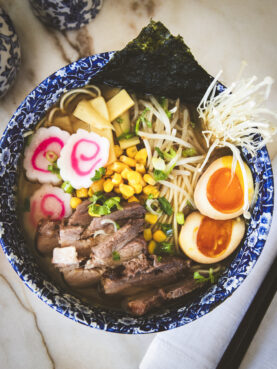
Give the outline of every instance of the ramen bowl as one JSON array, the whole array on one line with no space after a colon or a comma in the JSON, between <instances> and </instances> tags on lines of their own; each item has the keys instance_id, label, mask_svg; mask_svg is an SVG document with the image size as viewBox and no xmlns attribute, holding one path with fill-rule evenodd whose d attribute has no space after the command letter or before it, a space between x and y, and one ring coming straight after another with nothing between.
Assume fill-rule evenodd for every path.
<instances>
[{"instance_id":1,"label":"ramen bowl","mask_svg":"<svg viewBox=\"0 0 277 369\"><path fill-rule=\"evenodd\" d=\"M59 70L47 78L29 94L18 108L9 123L0 142L0 186L1 190L0 205L0 241L3 249L14 270L28 287L32 291L43 301L55 310L73 320L91 327L113 332L133 334L157 332L175 328L189 323L205 315L226 299L237 289L254 267L263 249L271 224L273 208L273 177L270 159L265 147L258 152L256 157L252 157L244 150L243 155L251 169L255 183L259 182L259 190L256 202L251 212L251 216L245 237L240 248L227 268L215 284L208 286L182 305L168 307L163 310L137 317L107 308L94 307L83 302L62 288L53 284L50 277L43 273L35 257L27 246L19 220L16 201L18 168L24 149L24 133L33 129L50 107L58 101L62 94L69 90L86 85L89 81L114 55L110 52L87 57L71 64Z\"/></svg>"}]
</instances>

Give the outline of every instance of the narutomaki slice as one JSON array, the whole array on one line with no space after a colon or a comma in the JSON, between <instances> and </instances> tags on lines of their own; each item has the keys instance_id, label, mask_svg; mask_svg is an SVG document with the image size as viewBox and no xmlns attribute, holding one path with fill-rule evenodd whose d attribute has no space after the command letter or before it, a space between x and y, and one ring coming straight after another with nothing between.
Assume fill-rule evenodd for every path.
<instances>
[{"instance_id":1,"label":"narutomaki slice","mask_svg":"<svg viewBox=\"0 0 277 369\"><path fill-rule=\"evenodd\" d=\"M102 137L93 132L88 132L82 129L78 129L76 133L70 136L70 137L63 149L61 150L60 157L57 162L57 164L60 169L60 175L64 181L69 181L72 186L76 189L90 186L92 182L91 178L94 176L96 170L105 165L108 161L110 142L104 137Z\"/></svg>"},{"instance_id":2,"label":"narutomaki slice","mask_svg":"<svg viewBox=\"0 0 277 369\"><path fill-rule=\"evenodd\" d=\"M23 165L26 171L26 177L32 181L37 181L41 183L48 183L57 184L61 181L56 174L52 173L48 170L48 166L52 164L57 160L60 155L60 152L66 143L70 136L69 132L64 131L57 127L52 126L48 128L39 128L32 138L30 145L26 147L24 155L24 160Z\"/></svg>"},{"instance_id":3,"label":"narutomaki slice","mask_svg":"<svg viewBox=\"0 0 277 369\"><path fill-rule=\"evenodd\" d=\"M54 220L61 219L71 216L72 210L70 204L71 195L66 193L60 188L45 184L41 188L36 191L30 199L30 222L33 227L37 227L39 220L43 218L50 218Z\"/></svg>"}]
</instances>

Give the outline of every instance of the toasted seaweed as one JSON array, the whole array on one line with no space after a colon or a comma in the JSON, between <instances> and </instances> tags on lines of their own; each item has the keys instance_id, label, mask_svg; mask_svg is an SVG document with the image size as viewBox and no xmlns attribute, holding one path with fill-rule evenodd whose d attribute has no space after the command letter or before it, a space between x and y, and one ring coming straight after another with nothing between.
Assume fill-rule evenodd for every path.
<instances>
[{"instance_id":1,"label":"toasted seaweed","mask_svg":"<svg viewBox=\"0 0 277 369\"><path fill-rule=\"evenodd\" d=\"M213 79L196 61L189 48L184 42L181 36L173 36L169 31L162 23L151 20L151 21L140 33L137 38L127 44L123 50L116 52L111 60L95 78L97 82L124 88L145 94L153 94L157 96L163 96L174 99L178 97L184 102L194 104L198 104Z\"/></svg>"}]
</instances>

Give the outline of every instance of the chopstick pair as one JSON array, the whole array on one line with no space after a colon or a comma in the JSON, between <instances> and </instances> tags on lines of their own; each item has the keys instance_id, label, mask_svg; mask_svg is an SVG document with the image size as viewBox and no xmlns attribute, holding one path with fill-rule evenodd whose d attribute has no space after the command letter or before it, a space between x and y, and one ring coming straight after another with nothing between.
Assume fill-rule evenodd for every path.
<instances>
[{"instance_id":1,"label":"chopstick pair","mask_svg":"<svg viewBox=\"0 0 277 369\"><path fill-rule=\"evenodd\" d=\"M217 369L235 369L239 368L240 364L267 310L276 292L277 286L277 256L276 256L273 263L265 277L255 296L236 331L216 368Z\"/></svg>"}]
</instances>

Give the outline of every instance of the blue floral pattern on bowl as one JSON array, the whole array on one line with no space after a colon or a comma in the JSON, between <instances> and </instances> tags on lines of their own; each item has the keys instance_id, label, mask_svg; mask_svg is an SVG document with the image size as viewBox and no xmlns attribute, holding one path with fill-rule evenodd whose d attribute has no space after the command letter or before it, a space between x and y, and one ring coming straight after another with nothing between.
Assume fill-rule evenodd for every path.
<instances>
[{"instance_id":1,"label":"blue floral pattern on bowl","mask_svg":"<svg viewBox=\"0 0 277 369\"><path fill-rule=\"evenodd\" d=\"M35 259L26 245L15 209L15 199L17 188L17 170L19 158L21 157L24 144L23 133L33 128L44 115L46 110L57 101L62 94L71 89L83 86L109 61L114 53L104 53L79 60L61 69L46 79L30 93L16 111L9 123L0 142L0 188L1 192L0 203L0 241L4 251L14 269L27 286L43 301L57 311L73 320L91 327L102 329L108 331L132 334L156 332L170 329L187 324L199 318L209 312L233 293L239 286L250 272L262 251L268 234L272 218L273 206L273 175L270 161L266 148L261 149L256 157L251 157L248 153L244 152L245 159L251 168L255 181L260 183L258 198L253 209L246 236L242 246L228 268L219 279L218 283L209 287L191 301L180 307L171 307L161 312L149 314L141 317L133 317L125 313L97 307L92 307L84 303L64 290L53 285L49 277L42 273Z\"/></svg>"},{"instance_id":2,"label":"blue floral pattern on bowl","mask_svg":"<svg viewBox=\"0 0 277 369\"><path fill-rule=\"evenodd\" d=\"M0 97L3 97L11 86L15 79L18 70L20 65L21 57L19 42L18 37L11 21L7 14L6 14L2 8L0 8Z\"/></svg>"},{"instance_id":3,"label":"blue floral pattern on bowl","mask_svg":"<svg viewBox=\"0 0 277 369\"><path fill-rule=\"evenodd\" d=\"M56 29L61 30L71 30L78 29L82 27L91 21L97 14L100 10L102 6L103 0L33 0L29 0L33 10L34 14L45 24Z\"/></svg>"}]
</instances>

